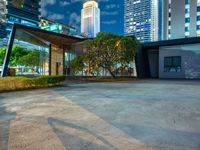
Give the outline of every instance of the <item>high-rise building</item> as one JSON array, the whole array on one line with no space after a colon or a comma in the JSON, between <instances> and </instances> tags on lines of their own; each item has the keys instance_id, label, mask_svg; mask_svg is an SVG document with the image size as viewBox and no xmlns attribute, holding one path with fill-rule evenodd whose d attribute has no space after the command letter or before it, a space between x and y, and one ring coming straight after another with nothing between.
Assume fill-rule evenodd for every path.
<instances>
[{"instance_id":1,"label":"high-rise building","mask_svg":"<svg viewBox=\"0 0 200 150\"><path fill-rule=\"evenodd\" d=\"M161 40L163 40L163 0L158 0L158 38L159 42Z\"/></svg>"},{"instance_id":2,"label":"high-rise building","mask_svg":"<svg viewBox=\"0 0 200 150\"><path fill-rule=\"evenodd\" d=\"M200 36L200 0L164 0L163 19L164 19L163 30L163 38L166 39L173 39L189 37L193 37Z\"/></svg>"},{"instance_id":3,"label":"high-rise building","mask_svg":"<svg viewBox=\"0 0 200 150\"><path fill-rule=\"evenodd\" d=\"M84 0L82 12L81 10L81 33L82 33L88 37L92 37L90 38L96 37L97 33L100 32L100 9L98 7L98 2L95 0Z\"/></svg>"},{"instance_id":4,"label":"high-rise building","mask_svg":"<svg viewBox=\"0 0 200 150\"><path fill-rule=\"evenodd\" d=\"M71 26L58 22L47 19L42 17L40 20L39 27L42 29L55 32L58 33L64 34L67 35L77 35L77 29Z\"/></svg>"},{"instance_id":5,"label":"high-rise building","mask_svg":"<svg viewBox=\"0 0 200 150\"><path fill-rule=\"evenodd\" d=\"M161 39L162 29L162 19L160 19L162 14L162 0L125 0L124 9L125 13L124 14L124 34L128 36L130 36L134 35L139 41L144 42L153 41L157 41Z\"/></svg>"},{"instance_id":6,"label":"high-rise building","mask_svg":"<svg viewBox=\"0 0 200 150\"><path fill-rule=\"evenodd\" d=\"M33 26L37 27L39 24L39 19L41 14L40 10L41 6L40 1L42 0L22 0L20 4L20 1L12 0L0 0L0 36L4 37L9 35L10 32L14 23L17 23L29 26Z\"/></svg>"}]
</instances>

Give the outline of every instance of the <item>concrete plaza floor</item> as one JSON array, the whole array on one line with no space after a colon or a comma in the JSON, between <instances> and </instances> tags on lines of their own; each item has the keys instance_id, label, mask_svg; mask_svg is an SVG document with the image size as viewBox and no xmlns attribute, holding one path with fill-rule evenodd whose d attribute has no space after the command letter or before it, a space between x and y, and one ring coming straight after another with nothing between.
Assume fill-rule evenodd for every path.
<instances>
[{"instance_id":1,"label":"concrete plaza floor","mask_svg":"<svg viewBox=\"0 0 200 150\"><path fill-rule=\"evenodd\" d=\"M71 83L68 86L48 89L23 91L4 93L0 94L0 150L86 150L200 150L200 81L151 80L137 80L139 81L110 83Z\"/></svg>"}]
</instances>

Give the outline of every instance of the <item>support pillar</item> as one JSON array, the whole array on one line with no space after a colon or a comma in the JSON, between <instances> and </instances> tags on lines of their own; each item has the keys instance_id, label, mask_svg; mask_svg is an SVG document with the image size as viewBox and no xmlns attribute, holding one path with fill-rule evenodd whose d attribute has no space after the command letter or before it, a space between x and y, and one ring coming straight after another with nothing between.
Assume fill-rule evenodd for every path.
<instances>
[{"instance_id":1,"label":"support pillar","mask_svg":"<svg viewBox=\"0 0 200 150\"><path fill-rule=\"evenodd\" d=\"M1 77L3 77L7 76L8 72L8 66L9 64L12 51L12 49L15 37L16 32L16 28L15 25L14 25L11 32L7 48L4 60L2 74L1 72Z\"/></svg>"},{"instance_id":2,"label":"support pillar","mask_svg":"<svg viewBox=\"0 0 200 150\"><path fill-rule=\"evenodd\" d=\"M51 53L50 57L51 61L50 59L51 64L49 65L51 65L50 68L51 66L50 72L51 70L51 75L63 75L63 66L64 68L63 63L63 50L62 46L54 45L52 43L51 48Z\"/></svg>"},{"instance_id":3,"label":"support pillar","mask_svg":"<svg viewBox=\"0 0 200 150\"><path fill-rule=\"evenodd\" d=\"M52 45L50 43L49 48L49 75L51 76L52 73L51 72L52 69L51 68L52 62L51 64L52 60L51 62L52 49Z\"/></svg>"}]
</instances>

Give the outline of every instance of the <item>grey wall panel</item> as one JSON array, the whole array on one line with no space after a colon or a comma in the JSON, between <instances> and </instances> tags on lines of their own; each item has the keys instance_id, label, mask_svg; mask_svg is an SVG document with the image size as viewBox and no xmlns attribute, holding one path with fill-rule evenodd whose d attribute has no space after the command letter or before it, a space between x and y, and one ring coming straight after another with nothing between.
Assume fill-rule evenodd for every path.
<instances>
[{"instance_id":1,"label":"grey wall panel","mask_svg":"<svg viewBox=\"0 0 200 150\"><path fill-rule=\"evenodd\" d=\"M198 54L194 52L185 52L187 53L183 56L185 56L185 60L186 60L184 64L185 72L185 78L192 79L200 79L200 54Z\"/></svg>"},{"instance_id":2,"label":"grey wall panel","mask_svg":"<svg viewBox=\"0 0 200 150\"><path fill-rule=\"evenodd\" d=\"M198 53L198 51L190 50L186 50L175 48L177 49L171 49L164 47L160 47L159 56L159 78L178 78L195 79L200 79L200 48ZM182 67L181 72L164 72L164 57L169 57L172 56L181 56L182 61L181 63Z\"/></svg>"}]
</instances>

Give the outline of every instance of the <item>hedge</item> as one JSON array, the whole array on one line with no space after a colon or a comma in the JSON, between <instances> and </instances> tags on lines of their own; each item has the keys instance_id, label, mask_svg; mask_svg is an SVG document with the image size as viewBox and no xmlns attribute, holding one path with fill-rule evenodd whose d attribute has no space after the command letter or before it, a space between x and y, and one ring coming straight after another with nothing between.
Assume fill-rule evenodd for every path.
<instances>
[{"instance_id":1,"label":"hedge","mask_svg":"<svg viewBox=\"0 0 200 150\"><path fill-rule=\"evenodd\" d=\"M60 85L61 85L62 81L66 80L65 79L65 76L41 76L39 77L28 78L26 77L10 77L0 78L0 92L5 91L17 90L24 89L38 88L49 87Z\"/></svg>"}]
</instances>

